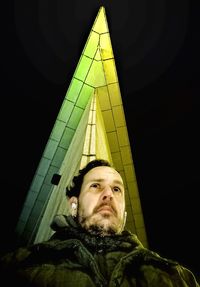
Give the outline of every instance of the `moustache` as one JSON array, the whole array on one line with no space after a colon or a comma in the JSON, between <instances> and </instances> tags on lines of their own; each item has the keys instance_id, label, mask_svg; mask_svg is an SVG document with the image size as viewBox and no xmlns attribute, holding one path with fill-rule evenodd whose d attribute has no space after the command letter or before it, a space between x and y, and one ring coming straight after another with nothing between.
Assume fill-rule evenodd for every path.
<instances>
[{"instance_id":1,"label":"moustache","mask_svg":"<svg viewBox=\"0 0 200 287\"><path fill-rule=\"evenodd\" d=\"M117 211L115 207L110 203L101 203L101 204L95 207L93 213L97 213L99 210L105 206L111 208L112 212L116 215L117 215Z\"/></svg>"}]
</instances>

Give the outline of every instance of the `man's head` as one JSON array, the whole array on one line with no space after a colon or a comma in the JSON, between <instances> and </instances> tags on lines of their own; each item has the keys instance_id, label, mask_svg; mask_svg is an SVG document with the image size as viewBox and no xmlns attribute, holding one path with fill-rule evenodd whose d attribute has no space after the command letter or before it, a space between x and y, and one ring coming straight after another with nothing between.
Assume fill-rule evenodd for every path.
<instances>
[{"instance_id":1,"label":"man's head","mask_svg":"<svg viewBox=\"0 0 200 287\"><path fill-rule=\"evenodd\" d=\"M120 175L110 164L110 163L104 160L93 160L86 165L86 167L79 171L79 175L74 177L72 187L66 189L66 193L69 199L71 205L76 204L77 206L77 218L82 227L92 233L103 235L119 234L123 229L125 221L125 198L123 181Z\"/></svg>"}]
</instances>

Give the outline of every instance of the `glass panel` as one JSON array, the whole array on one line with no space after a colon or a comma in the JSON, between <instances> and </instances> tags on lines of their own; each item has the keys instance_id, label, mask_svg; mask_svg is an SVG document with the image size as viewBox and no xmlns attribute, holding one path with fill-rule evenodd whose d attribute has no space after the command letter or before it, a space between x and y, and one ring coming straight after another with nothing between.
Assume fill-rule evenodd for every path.
<instances>
[{"instance_id":1,"label":"glass panel","mask_svg":"<svg viewBox=\"0 0 200 287\"><path fill-rule=\"evenodd\" d=\"M123 106L115 106L117 107L113 107L113 113L115 124L116 127L125 126L125 120L124 113L122 107Z\"/></svg>"},{"instance_id":2,"label":"glass panel","mask_svg":"<svg viewBox=\"0 0 200 287\"><path fill-rule=\"evenodd\" d=\"M44 179L44 177L40 175L36 174L36 176L35 176L31 186L31 190L36 191L34 192L39 192L40 189Z\"/></svg>"},{"instance_id":3,"label":"glass panel","mask_svg":"<svg viewBox=\"0 0 200 287\"><path fill-rule=\"evenodd\" d=\"M57 146L58 146L58 142L54 140L49 139L49 140L44 152L44 157L49 158L47 159L52 159L56 150Z\"/></svg>"},{"instance_id":4,"label":"glass panel","mask_svg":"<svg viewBox=\"0 0 200 287\"><path fill-rule=\"evenodd\" d=\"M80 60L74 75L75 78L79 79L84 82L89 69L91 65L92 61L90 58L86 57L83 54Z\"/></svg>"},{"instance_id":5,"label":"glass panel","mask_svg":"<svg viewBox=\"0 0 200 287\"><path fill-rule=\"evenodd\" d=\"M130 146L124 146L126 147L121 147L121 151L122 159L124 165L130 164L132 163L132 159L131 154Z\"/></svg>"},{"instance_id":6,"label":"glass panel","mask_svg":"<svg viewBox=\"0 0 200 287\"><path fill-rule=\"evenodd\" d=\"M73 128L71 129L76 129L80 120L81 117L83 113L83 109L81 109L77 107L75 107L71 116L68 123L68 127Z\"/></svg>"},{"instance_id":7,"label":"glass panel","mask_svg":"<svg viewBox=\"0 0 200 287\"><path fill-rule=\"evenodd\" d=\"M90 69L90 70L86 79L86 83L94 87L105 86L106 84L104 72L102 62L100 61L98 62L94 60Z\"/></svg>"},{"instance_id":8,"label":"glass panel","mask_svg":"<svg viewBox=\"0 0 200 287\"><path fill-rule=\"evenodd\" d=\"M117 132L119 144L120 146L124 146L129 145L128 133L126 127L119 127L121 128L117 128Z\"/></svg>"},{"instance_id":9,"label":"glass panel","mask_svg":"<svg viewBox=\"0 0 200 287\"><path fill-rule=\"evenodd\" d=\"M38 218L40 215L43 208L44 204L43 202L37 200L35 204L33 209L32 210L31 214L27 222L26 229L28 229L32 227L33 230L33 225L34 227L37 222Z\"/></svg>"},{"instance_id":10,"label":"glass panel","mask_svg":"<svg viewBox=\"0 0 200 287\"><path fill-rule=\"evenodd\" d=\"M105 110L111 109L110 102L108 95L108 91L107 86L106 87L102 87L98 88L98 89L97 93L100 106L102 111Z\"/></svg>"},{"instance_id":11,"label":"glass panel","mask_svg":"<svg viewBox=\"0 0 200 287\"><path fill-rule=\"evenodd\" d=\"M112 152L116 152L119 151L119 146L116 132L111 132L113 133L109 133L107 134L109 143L110 149Z\"/></svg>"},{"instance_id":12,"label":"glass panel","mask_svg":"<svg viewBox=\"0 0 200 287\"><path fill-rule=\"evenodd\" d=\"M126 180L125 175L123 170L123 168L124 170L122 161L121 157L121 153L119 152L116 152L112 153L112 156L114 164L117 168L118 172L120 172L120 174L122 177L124 183L126 186Z\"/></svg>"},{"instance_id":13,"label":"glass panel","mask_svg":"<svg viewBox=\"0 0 200 287\"><path fill-rule=\"evenodd\" d=\"M124 168L125 173L127 181L134 180L136 179L135 175L135 171L133 165L131 164L127 165L125 165Z\"/></svg>"},{"instance_id":14,"label":"glass panel","mask_svg":"<svg viewBox=\"0 0 200 287\"><path fill-rule=\"evenodd\" d=\"M113 59L109 59L111 60L107 60L103 62L105 72L107 83L108 84L118 82L116 70L115 65L115 63Z\"/></svg>"},{"instance_id":15,"label":"glass panel","mask_svg":"<svg viewBox=\"0 0 200 287\"><path fill-rule=\"evenodd\" d=\"M94 155L96 152L96 125L92 125L91 128L91 132L90 147L90 154Z\"/></svg>"},{"instance_id":16,"label":"glass panel","mask_svg":"<svg viewBox=\"0 0 200 287\"><path fill-rule=\"evenodd\" d=\"M103 33L108 32L108 28L105 14L105 10L104 7L102 7L99 12L95 20L95 22L92 28L95 31L99 33Z\"/></svg>"},{"instance_id":17,"label":"glass panel","mask_svg":"<svg viewBox=\"0 0 200 287\"><path fill-rule=\"evenodd\" d=\"M128 191L129 191L130 196L130 200L133 200L134 201L136 197L139 197L138 188L136 180L134 181L129 181L127 180Z\"/></svg>"},{"instance_id":18,"label":"glass panel","mask_svg":"<svg viewBox=\"0 0 200 287\"><path fill-rule=\"evenodd\" d=\"M98 46L99 40L99 36L98 34L93 32L92 30L90 34L90 35L86 44L86 46L84 52L83 51L84 55L85 55L91 58L94 58L94 56L96 52Z\"/></svg>"},{"instance_id":19,"label":"glass panel","mask_svg":"<svg viewBox=\"0 0 200 287\"><path fill-rule=\"evenodd\" d=\"M91 133L91 125L88 125L86 130L86 134L85 139L83 151L84 154L87 155L89 154L90 141Z\"/></svg>"},{"instance_id":20,"label":"glass panel","mask_svg":"<svg viewBox=\"0 0 200 287\"><path fill-rule=\"evenodd\" d=\"M40 193L38 197L38 200L43 201L47 200L50 190L51 190L51 186L47 184L43 184L42 188L41 189Z\"/></svg>"},{"instance_id":21,"label":"glass panel","mask_svg":"<svg viewBox=\"0 0 200 287\"><path fill-rule=\"evenodd\" d=\"M120 90L119 85L118 83L116 83L108 85L109 94L111 103L112 106L119 105L123 104L122 103Z\"/></svg>"},{"instance_id":22,"label":"glass panel","mask_svg":"<svg viewBox=\"0 0 200 287\"><path fill-rule=\"evenodd\" d=\"M28 194L26 201L26 205L30 206L29 207L29 210L31 205L32 207L35 202L38 195L38 193L36 192L30 191ZM28 217L28 216L30 213L30 211L29 213L27 209L26 211L26 215L24 211L24 216L26 216L26 221Z\"/></svg>"},{"instance_id":23,"label":"glass panel","mask_svg":"<svg viewBox=\"0 0 200 287\"><path fill-rule=\"evenodd\" d=\"M90 98L90 96L92 96L94 92L94 88L91 87L87 85L84 85L81 91L76 105L84 109L86 106Z\"/></svg>"},{"instance_id":24,"label":"glass panel","mask_svg":"<svg viewBox=\"0 0 200 287\"><path fill-rule=\"evenodd\" d=\"M40 163L39 167L37 171L38 174L44 176L45 176L49 167L51 162L50 160L43 157L41 162Z\"/></svg>"},{"instance_id":25,"label":"glass panel","mask_svg":"<svg viewBox=\"0 0 200 287\"><path fill-rule=\"evenodd\" d=\"M101 56L103 60L108 59L110 59L114 57L113 54L111 43L110 36L107 32L107 34L103 34L100 36L100 40Z\"/></svg>"},{"instance_id":26,"label":"glass panel","mask_svg":"<svg viewBox=\"0 0 200 287\"><path fill-rule=\"evenodd\" d=\"M63 160L66 153L66 150L62 148L58 147L58 149L57 149L53 159L52 164L53 165L56 167L60 168L61 165Z\"/></svg>"},{"instance_id":27,"label":"glass panel","mask_svg":"<svg viewBox=\"0 0 200 287\"><path fill-rule=\"evenodd\" d=\"M107 132L111 132L115 130L114 120L112 114L112 112L110 111L105 111L102 113L103 117L105 126Z\"/></svg>"},{"instance_id":28,"label":"glass panel","mask_svg":"<svg viewBox=\"0 0 200 287\"><path fill-rule=\"evenodd\" d=\"M74 106L75 105L67 100L64 100L64 101L58 116L58 120L60 120L66 123L67 123L68 120L70 116Z\"/></svg>"},{"instance_id":29,"label":"glass panel","mask_svg":"<svg viewBox=\"0 0 200 287\"><path fill-rule=\"evenodd\" d=\"M76 79L72 79L70 86L67 92L67 99L73 102L75 102L79 95L81 88L83 84L82 82Z\"/></svg>"},{"instance_id":30,"label":"glass panel","mask_svg":"<svg viewBox=\"0 0 200 287\"><path fill-rule=\"evenodd\" d=\"M94 59L97 61L101 61L102 57L101 59L101 55L99 49L97 49Z\"/></svg>"},{"instance_id":31,"label":"glass panel","mask_svg":"<svg viewBox=\"0 0 200 287\"><path fill-rule=\"evenodd\" d=\"M50 138L56 141L60 141L60 139L63 133L65 126L65 122L59 121L61 120L56 120L54 127L50 136Z\"/></svg>"},{"instance_id":32,"label":"glass panel","mask_svg":"<svg viewBox=\"0 0 200 287\"><path fill-rule=\"evenodd\" d=\"M30 207L28 204L28 206L25 204L22 212L20 216L20 220L24 221L25 223L27 221L29 216L31 212L31 207L30 209L31 204Z\"/></svg>"},{"instance_id":33,"label":"glass panel","mask_svg":"<svg viewBox=\"0 0 200 287\"><path fill-rule=\"evenodd\" d=\"M141 206L139 198L136 198L133 203L133 213L138 215L141 214L142 210L141 211ZM143 226L139 226L137 227L141 227Z\"/></svg>"},{"instance_id":34,"label":"glass panel","mask_svg":"<svg viewBox=\"0 0 200 287\"><path fill-rule=\"evenodd\" d=\"M64 132L63 136L60 143L60 146L66 149L68 149L68 148L70 144L72 139L75 132L75 131L71 129L70 130L67 126Z\"/></svg>"},{"instance_id":35,"label":"glass panel","mask_svg":"<svg viewBox=\"0 0 200 287\"><path fill-rule=\"evenodd\" d=\"M51 187L52 189L51 179L52 181L53 174L58 173L59 173L59 170L60 166L59 168L55 166L52 166L52 164L48 170L47 174L45 178L45 181L43 181L47 184L51 184L50 188Z\"/></svg>"}]
</instances>

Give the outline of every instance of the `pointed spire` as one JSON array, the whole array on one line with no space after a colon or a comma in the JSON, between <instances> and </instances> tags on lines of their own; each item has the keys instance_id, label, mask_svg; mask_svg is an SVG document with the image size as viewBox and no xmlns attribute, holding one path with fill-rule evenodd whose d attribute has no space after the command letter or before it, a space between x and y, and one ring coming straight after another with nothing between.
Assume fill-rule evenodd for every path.
<instances>
[{"instance_id":1,"label":"pointed spire","mask_svg":"<svg viewBox=\"0 0 200 287\"><path fill-rule=\"evenodd\" d=\"M75 173L79 170L81 166L95 157L107 159L112 162L123 178L126 189L126 200L128 216L127 219L127 228L137 234L145 246L147 246L147 242L136 178L132 157L122 100L109 31L104 7L102 5L99 10L81 55L75 71L46 146L27 195L22 212L19 219L17 227L17 232L25 242L36 242L48 239L52 232L49 226L50 221L56 213L67 213L66 206L66 198L64 193L65 187L69 184ZM58 185L52 185L51 180L55 173L61 176Z\"/></svg>"}]
</instances>

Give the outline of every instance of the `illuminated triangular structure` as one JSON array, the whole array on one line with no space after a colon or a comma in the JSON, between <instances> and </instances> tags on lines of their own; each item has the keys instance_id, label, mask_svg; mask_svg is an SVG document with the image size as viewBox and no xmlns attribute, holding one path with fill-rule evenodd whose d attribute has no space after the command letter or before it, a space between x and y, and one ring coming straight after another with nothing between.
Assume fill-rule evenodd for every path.
<instances>
[{"instance_id":1,"label":"illuminated triangular structure","mask_svg":"<svg viewBox=\"0 0 200 287\"><path fill-rule=\"evenodd\" d=\"M63 213L67 214L68 210L66 201L65 188L71 181L75 173L85 164L95 158L103 158L112 162L123 178L126 190L126 207L128 213L126 227L137 235L144 245L147 246L147 240L135 173L120 91L113 52L104 7L101 7L96 18L83 51L60 110L32 182L19 219L16 231L20 238L25 243L39 242L48 239L52 232L49 225L54 215L59 213Z\"/></svg>"}]
</instances>

